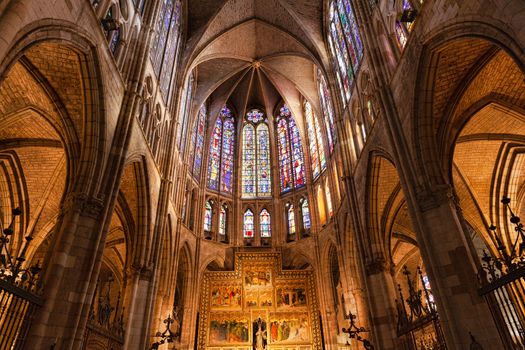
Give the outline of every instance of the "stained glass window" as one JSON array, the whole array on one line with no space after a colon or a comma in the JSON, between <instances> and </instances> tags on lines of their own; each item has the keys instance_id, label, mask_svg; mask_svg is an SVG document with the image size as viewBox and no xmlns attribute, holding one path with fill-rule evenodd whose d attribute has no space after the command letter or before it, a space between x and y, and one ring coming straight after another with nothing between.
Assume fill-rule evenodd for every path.
<instances>
[{"instance_id":1,"label":"stained glass window","mask_svg":"<svg viewBox=\"0 0 525 350\"><path fill-rule=\"evenodd\" d=\"M332 217L333 215L333 210L331 194L330 189L327 182L326 184L325 182L325 190L326 200L328 212L329 217Z\"/></svg>"},{"instance_id":2,"label":"stained glass window","mask_svg":"<svg viewBox=\"0 0 525 350\"><path fill-rule=\"evenodd\" d=\"M257 126L257 155L258 161L257 166L258 196L267 196L271 195L271 180L270 178L271 174L269 134L268 125L264 123L262 123Z\"/></svg>"},{"instance_id":3,"label":"stained glass window","mask_svg":"<svg viewBox=\"0 0 525 350\"><path fill-rule=\"evenodd\" d=\"M304 230L306 231L310 230L311 226L310 211L309 212L308 200L304 198L303 198L301 202L301 209L303 224Z\"/></svg>"},{"instance_id":4,"label":"stained glass window","mask_svg":"<svg viewBox=\"0 0 525 350\"><path fill-rule=\"evenodd\" d=\"M408 36L413 29L414 21L408 22L402 22L398 19L395 24L395 32L398 44L398 45L402 51L406 45L408 40ZM409 0L403 0L403 12L411 12L415 10Z\"/></svg>"},{"instance_id":5,"label":"stained glass window","mask_svg":"<svg viewBox=\"0 0 525 350\"><path fill-rule=\"evenodd\" d=\"M179 148L180 152L183 152L185 148L185 139L181 136L186 134L186 129L188 122L189 115L191 111L191 103L193 95L193 86L194 78L192 73L187 79L183 90L179 107L178 118L178 124L177 129L176 142Z\"/></svg>"},{"instance_id":6,"label":"stained glass window","mask_svg":"<svg viewBox=\"0 0 525 350\"><path fill-rule=\"evenodd\" d=\"M243 232L244 238L250 238L254 237L254 217L253 212L249 209L248 208L244 214L244 225Z\"/></svg>"},{"instance_id":7,"label":"stained glass window","mask_svg":"<svg viewBox=\"0 0 525 350\"><path fill-rule=\"evenodd\" d=\"M208 170L208 188L212 190L219 190L222 192L232 194L233 176L234 152L234 136L235 132L234 121L231 110L228 107L224 106L221 111L215 125L210 143Z\"/></svg>"},{"instance_id":8,"label":"stained glass window","mask_svg":"<svg viewBox=\"0 0 525 350\"><path fill-rule=\"evenodd\" d=\"M280 109L280 113L277 119L277 139L280 173L281 191L286 192L294 188L298 188L305 185L304 165L304 159L299 129L296 124L288 107L285 105Z\"/></svg>"},{"instance_id":9,"label":"stained glass window","mask_svg":"<svg viewBox=\"0 0 525 350\"><path fill-rule=\"evenodd\" d=\"M219 169L220 165L221 145L222 125L222 121L219 117L216 122L212 135L210 143L209 157L208 174L208 187L213 190L218 190L219 186Z\"/></svg>"},{"instance_id":10,"label":"stained glass window","mask_svg":"<svg viewBox=\"0 0 525 350\"><path fill-rule=\"evenodd\" d=\"M323 76L321 71L318 68L317 73L318 91L322 110L326 128L327 132L327 136L329 144L330 153L332 153L334 148L334 144L336 140L335 128L334 117L334 112L331 97L326 81Z\"/></svg>"},{"instance_id":11,"label":"stained glass window","mask_svg":"<svg viewBox=\"0 0 525 350\"><path fill-rule=\"evenodd\" d=\"M325 154L324 145L322 137L320 125L318 119L313 110L310 103L307 101L305 101L304 105L307 133L309 141L310 149L310 154L312 166L312 170L314 179L316 179L326 168L326 161Z\"/></svg>"},{"instance_id":12,"label":"stained glass window","mask_svg":"<svg viewBox=\"0 0 525 350\"><path fill-rule=\"evenodd\" d=\"M402 25L400 21L396 21L395 28L396 36L398 44L401 50L403 50L408 40L408 37L403 25Z\"/></svg>"},{"instance_id":13,"label":"stained glass window","mask_svg":"<svg viewBox=\"0 0 525 350\"><path fill-rule=\"evenodd\" d=\"M110 50L115 57L116 55L119 47L120 41L121 32L120 28L116 28L113 33L110 40L109 45Z\"/></svg>"},{"instance_id":14,"label":"stained glass window","mask_svg":"<svg viewBox=\"0 0 525 350\"><path fill-rule=\"evenodd\" d=\"M289 235L293 235L296 233L296 229L295 218L294 208L293 204L290 204L288 208L287 214L288 232Z\"/></svg>"},{"instance_id":15,"label":"stained glass window","mask_svg":"<svg viewBox=\"0 0 525 350\"><path fill-rule=\"evenodd\" d=\"M212 205L209 200L205 204L204 226L204 231L211 232L212 228L212 218L213 214Z\"/></svg>"},{"instance_id":16,"label":"stained glass window","mask_svg":"<svg viewBox=\"0 0 525 350\"><path fill-rule=\"evenodd\" d=\"M155 35L152 41L152 45L150 53L154 71L157 77L159 77L160 88L162 95L166 102L171 83L171 79L173 75L174 65L179 45L180 37L180 30L182 7L180 0L162 0L161 7L155 26Z\"/></svg>"},{"instance_id":17,"label":"stained glass window","mask_svg":"<svg viewBox=\"0 0 525 350\"><path fill-rule=\"evenodd\" d=\"M255 129L252 124L248 124L244 126L243 133L243 145L242 168L242 192L244 197L255 197L256 193L255 182L256 182L255 175L256 170L255 167L256 156L255 151Z\"/></svg>"},{"instance_id":18,"label":"stained glass window","mask_svg":"<svg viewBox=\"0 0 525 350\"><path fill-rule=\"evenodd\" d=\"M271 237L271 219L270 214L267 209L263 209L260 214L260 236L264 238Z\"/></svg>"},{"instance_id":19,"label":"stained glass window","mask_svg":"<svg viewBox=\"0 0 525 350\"><path fill-rule=\"evenodd\" d=\"M332 54L335 58L337 68L336 73L345 105L349 101L351 93L351 87L355 78L355 74L359 69L363 54L363 47L358 29L357 23L350 0L333 0L330 5L330 24L329 29L330 33L329 40L329 44Z\"/></svg>"},{"instance_id":20,"label":"stained glass window","mask_svg":"<svg viewBox=\"0 0 525 350\"><path fill-rule=\"evenodd\" d=\"M263 113L255 109L247 113L243 129L242 142L243 149L242 152L242 166L241 179L242 195L244 198L263 197L271 196L271 163L270 148L269 131L266 118Z\"/></svg>"},{"instance_id":21,"label":"stained glass window","mask_svg":"<svg viewBox=\"0 0 525 350\"><path fill-rule=\"evenodd\" d=\"M198 117L193 129L190 159L192 166L192 173L195 179L199 180L201 175L202 161L204 142L205 135L206 129L206 124L207 110L204 104L199 110Z\"/></svg>"},{"instance_id":22,"label":"stained glass window","mask_svg":"<svg viewBox=\"0 0 525 350\"><path fill-rule=\"evenodd\" d=\"M219 215L219 235L225 236L227 234L226 233L227 213L225 205L221 205Z\"/></svg>"}]
</instances>

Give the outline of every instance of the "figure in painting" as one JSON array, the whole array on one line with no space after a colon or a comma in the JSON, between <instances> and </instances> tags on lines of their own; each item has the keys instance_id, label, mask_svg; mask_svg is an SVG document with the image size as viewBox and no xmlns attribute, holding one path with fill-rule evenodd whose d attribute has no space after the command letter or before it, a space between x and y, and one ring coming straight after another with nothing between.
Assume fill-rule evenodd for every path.
<instances>
[{"instance_id":1,"label":"figure in painting","mask_svg":"<svg viewBox=\"0 0 525 350\"><path fill-rule=\"evenodd\" d=\"M265 322L259 317L253 324L254 335L253 344L253 349L256 350L266 350L267 348L266 322Z\"/></svg>"}]
</instances>

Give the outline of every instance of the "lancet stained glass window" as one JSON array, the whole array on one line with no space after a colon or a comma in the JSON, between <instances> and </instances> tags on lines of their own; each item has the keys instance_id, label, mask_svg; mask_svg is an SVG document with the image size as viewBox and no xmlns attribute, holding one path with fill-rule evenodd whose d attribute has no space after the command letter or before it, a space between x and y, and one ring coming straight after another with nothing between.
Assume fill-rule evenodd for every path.
<instances>
[{"instance_id":1,"label":"lancet stained glass window","mask_svg":"<svg viewBox=\"0 0 525 350\"><path fill-rule=\"evenodd\" d=\"M326 168L326 162L324 146L320 125L318 119L313 110L311 105L308 101L304 101L304 108L306 123L307 132L309 141L310 149L310 154L312 166L312 170L314 179L316 179Z\"/></svg>"},{"instance_id":2,"label":"lancet stained glass window","mask_svg":"<svg viewBox=\"0 0 525 350\"><path fill-rule=\"evenodd\" d=\"M293 204L290 204L288 208L287 214L288 232L289 235L293 235L296 233L296 229L295 218L294 208Z\"/></svg>"},{"instance_id":3,"label":"lancet stained glass window","mask_svg":"<svg viewBox=\"0 0 525 350\"><path fill-rule=\"evenodd\" d=\"M224 236L226 235L227 214L227 213L225 205L221 205L219 215L219 235Z\"/></svg>"},{"instance_id":4,"label":"lancet stained glass window","mask_svg":"<svg viewBox=\"0 0 525 350\"><path fill-rule=\"evenodd\" d=\"M271 237L271 219L270 214L267 209L263 209L260 214L260 235L262 238L266 238Z\"/></svg>"},{"instance_id":5,"label":"lancet stained glass window","mask_svg":"<svg viewBox=\"0 0 525 350\"><path fill-rule=\"evenodd\" d=\"M336 139L334 117L334 112L330 93L325 79L320 70L318 68L317 73L318 91L324 118L326 128L327 132L327 136L329 144L330 153L334 152L333 151Z\"/></svg>"},{"instance_id":6,"label":"lancet stained glass window","mask_svg":"<svg viewBox=\"0 0 525 350\"><path fill-rule=\"evenodd\" d=\"M194 126L192 137L192 151L190 155L190 161L192 161L192 173L195 179L199 180L201 175L202 161L205 134L206 130L206 124L207 110L204 104L199 110L198 118Z\"/></svg>"},{"instance_id":7,"label":"lancet stained glass window","mask_svg":"<svg viewBox=\"0 0 525 350\"><path fill-rule=\"evenodd\" d=\"M189 115L191 111L191 103L193 95L193 86L194 78L192 73L187 79L183 90L179 107L178 118L178 122L176 138L176 142L179 148L180 152L183 152L185 148L185 139L181 136L186 133L186 128Z\"/></svg>"},{"instance_id":8,"label":"lancet stained glass window","mask_svg":"<svg viewBox=\"0 0 525 350\"><path fill-rule=\"evenodd\" d=\"M182 5L180 0L164 0L161 5L161 10L159 13L155 26L155 35L152 42L151 55L152 62L155 74L159 78L160 88L163 98L167 102L168 93L171 83L171 79L173 75L174 65L179 45L180 37L180 29L182 9Z\"/></svg>"},{"instance_id":9,"label":"lancet stained glass window","mask_svg":"<svg viewBox=\"0 0 525 350\"><path fill-rule=\"evenodd\" d=\"M266 197L271 195L271 163L270 148L269 131L266 119L261 111L254 109L247 113L243 129L242 142L242 165L241 180L242 194L243 198Z\"/></svg>"},{"instance_id":10,"label":"lancet stained glass window","mask_svg":"<svg viewBox=\"0 0 525 350\"><path fill-rule=\"evenodd\" d=\"M243 234L244 238L250 238L254 237L254 217L253 212L249 209L248 208L244 214L243 229Z\"/></svg>"},{"instance_id":11,"label":"lancet stained glass window","mask_svg":"<svg viewBox=\"0 0 525 350\"><path fill-rule=\"evenodd\" d=\"M286 192L294 188L299 188L305 185L304 162L304 158L299 130L288 107L285 105L280 109L280 113L277 119L277 140L279 160L281 192Z\"/></svg>"},{"instance_id":12,"label":"lancet stained glass window","mask_svg":"<svg viewBox=\"0 0 525 350\"><path fill-rule=\"evenodd\" d=\"M308 200L304 197L301 201L301 210L304 230L306 231L310 230L311 226L310 212L309 209Z\"/></svg>"},{"instance_id":13,"label":"lancet stained glass window","mask_svg":"<svg viewBox=\"0 0 525 350\"><path fill-rule=\"evenodd\" d=\"M205 205L204 224L204 231L210 232L212 229L212 222L213 210L210 201L206 201Z\"/></svg>"},{"instance_id":14,"label":"lancet stained glass window","mask_svg":"<svg viewBox=\"0 0 525 350\"><path fill-rule=\"evenodd\" d=\"M336 73L345 105L349 101L351 94L351 88L355 78L355 74L359 69L363 54L363 47L358 29L357 23L350 0L333 0L330 5L329 45L333 55L336 59L336 64L337 68Z\"/></svg>"},{"instance_id":15,"label":"lancet stained glass window","mask_svg":"<svg viewBox=\"0 0 525 350\"><path fill-rule=\"evenodd\" d=\"M235 134L234 119L231 111L228 107L224 106L221 111L214 128L210 142L208 170L208 189L215 190L230 194L232 193L233 183L234 145L234 138Z\"/></svg>"}]
</instances>

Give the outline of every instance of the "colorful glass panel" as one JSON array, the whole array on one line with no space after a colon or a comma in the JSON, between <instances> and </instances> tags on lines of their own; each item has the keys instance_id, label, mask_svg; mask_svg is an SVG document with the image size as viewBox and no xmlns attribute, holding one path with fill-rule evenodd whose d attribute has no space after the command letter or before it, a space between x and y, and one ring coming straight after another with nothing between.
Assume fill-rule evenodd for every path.
<instances>
[{"instance_id":1,"label":"colorful glass panel","mask_svg":"<svg viewBox=\"0 0 525 350\"><path fill-rule=\"evenodd\" d=\"M291 190L293 181L292 176L290 154L290 148L289 135L287 121L283 118L278 121L277 127L277 133L278 145L280 173L281 191L284 192Z\"/></svg>"},{"instance_id":2,"label":"colorful glass panel","mask_svg":"<svg viewBox=\"0 0 525 350\"><path fill-rule=\"evenodd\" d=\"M243 233L244 238L250 238L254 237L254 217L253 212L249 209L248 208L244 214Z\"/></svg>"},{"instance_id":3,"label":"colorful glass panel","mask_svg":"<svg viewBox=\"0 0 525 350\"><path fill-rule=\"evenodd\" d=\"M364 51L352 5L350 0L336 0L331 2L330 7L329 45L333 56L335 57L337 67L336 74L342 93L344 90L343 99L345 105L349 101L351 94L351 86L353 83L355 74L358 70L363 56Z\"/></svg>"},{"instance_id":4,"label":"colorful glass panel","mask_svg":"<svg viewBox=\"0 0 525 350\"><path fill-rule=\"evenodd\" d=\"M299 128L297 126L295 122L292 117L289 122L290 135L291 141L292 161L292 165L294 180L294 187L299 188L306 184L305 168L304 163L304 157Z\"/></svg>"},{"instance_id":5,"label":"colorful glass panel","mask_svg":"<svg viewBox=\"0 0 525 350\"><path fill-rule=\"evenodd\" d=\"M330 153L333 153L334 145L336 137L335 133L334 112L330 93L327 86L326 81L319 69L317 75L318 87L318 91L323 112L327 133L329 143Z\"/></svg>"},{"instance_id":6,"label":"colorful glass panel","mask_svg":"<svg viewBox=\"0 0 525 350\"><path fill-rule=\"evenodd\" d=\"M221 147L222 121L219 117L217 120L212 134L209 151L208 176L208 188L212 190L219 190L219 171L220 167Z\"/></svg>"},{"instance_id":7,"label":"colorful glass panel","mask_svg":"<svg viewBox=\"0 0 525 350\"><path fill-rule=\"evenodd\" d=\"M309 209L308 201L307 199L303 199L301 206L302 217L304 230L306 231L310 230L311 226L310 212Z\"/></svg>"},{"instance_id":8,"label":"colorful glass panel","mask_svg":"<svg viewBox=\"0 0 525 350\"><path fill-rule=\"evenodd\" d=\"M212 229L212 218L213 212L211 203L208 200L205 204L204 226L204 231L210 232Z\"/></svg>"},{"instance_id":9,"label":"colorful glass panel","mask_svg":"<svg viewBox=\"0 0 525 350\"><path fill-rule=\"evenodd\" d=\"M244 126L243 133L243 144L242 167L242 193L243 197L252 197L256 196L256 190L255 185L256 181L255 156L255 129L253 125L249 124Z\"/></svg>"},{"instance_id":10,"label":"colorful glass panel","mask_svg":"<svg viewBox=\"0 0 525 350\"><path fill-rule=\"evenodd\" d=\"M295 215L294 210L294 206L292 205L290 205L287 212L288 232L289 235L294 235L296 232Z\"/></svg>"},{"instance_id":11,"label":"colorful glass panel","mask_svg":"<svg viewBox=\"0 0 525 350\"><path fill-rule=\"evenodd\" d=\"M247 117L248 121L252 122L252 123L256 124L263 120L264 118L264 114L260 111L255 109L253 110L252 110L247 113Z\"/></svg>"},{"instance_id":12,"label":"colorful glass panel","mask_svg":"<svg viewBox=\"0 0 525 350\"><path fill-rule=\"evenodd\" d=\"M219 219L219 235L223 235L222 236L226 235L226 226L227 214L226 209L224 205L223 204L220 208Z\"/></svg>"},{"instance_id":13,"label":"colorful glass panel","mask_svg":"<svg viewBox=\"0 0 525 350\"><path fill-rule=\"evenodd\" d=\"M168 34L171 23L172 12L174 5L174 0L165 0L162 5L162 9L159 13L159 16L156 29L156 36L154 41L155 45L151 51L153 67L156 76L158 77L160 73L163 58L166 47Z\"/></svg>"},{"instance_id":14,"label":"colorful glass panel","mask_svg":"<svg viewBox=\"0 0 525 350\"><path fill-rule=\"evenodd\" d=\"M321 126L318 119L318 118L314 111L313 116L313 117L315 128L317 144L317 146L319 154L319 159L321 168L321 172L323 172L326 168L326 161L324 143L322 136Z\"/></svg>"},{"instance_id":15,"label":"colorful glass panel","mask_svg":"<svg viewBox=\"0 0 525 350\"><path fill-rule=\"evenodd\" d=\"M310 104L307 100L304 104L304 108L306 120L306 124L310 147L310 153L312 165L313 178L317 178L326 168L326 161L325 154L320 125L316 116Z\"/></svg>"},{"instance_id":16,"label":"colorful glass panel","mask_svg":"<svg viewBox=\"0 0 525 350\"><path fill-rule=\"evenodd\" d=\"M168 39L167 40L166 51L164 54L161 67L160 79L160 88L164 101L168 102L168 95L170 88L174 67L175 60L179 45L180 33L181 9L181 2L176 0L172 13Z\"/></svg>"},{"instance_id":17,"label":"colorful glass panel","mask_svg":"<svg viewBox=\"0 0 525 350\"><path fill-rule=\"evenodd\" d=\"M200 179L202 164L202 160L204 144L205 133L206 119L207 111L205 106L200 107L198 119L195 128L194 152L193 175L196 179Z\"/></svg>"},{"instance_id":18,"label":"colorful glass panel","mask_svg":"<svg viewBox=\"0 0 525 350\"><path fill-rule=\"evenodd\" d=\"M398 44L401 50L403 50L408 40L407 34L405 31L405 29L402 24L398 21L396 21L395 27L395 31Z\"/></svg>"},{"instance_id":19,"label":"colorful glass panel","mask_svg":"<svg viewBox=\"0 0 525 350\"><path fill-rule=\"evenodd\" d=\"M178 146L181 154L185 148L185 141L182 137L186 130L187 121L190 111L191 102L193 95L193 73L187 79L185 85L182 95L179 109L178 118L178 124L177 129L176 142Z\"/></svg>"},{"instance_id":20,"label":"colorful glass panel","mask_svg":"<svg viewBox=\"0 0 525 350\"><path fill-rule=\"evenodd\" d=\"M260 233L261 237L266 238L271 237L271 219L270 214L267 209L263 209L260 214Z\"/></svg>"},{"instance_id":21,"label":"colorful glass panel","mask_svg":"<svg viewBox=\"0 0 525 350\"><path fill-rule=\"evenodd\" d=\"M234 122L233 118L229 118L224 120L223 132L222 149L221 174L221 191L231 194L233 187L233 176L234 154L234 143L235 129Z\"/></svg>"},{"instance_id":22,"label":"colorful glass panel","mask_svg":"<svg viewBox=\"0 0 525 350\"><path fill-rule=\"evenodd\" d=\"M271 196L271 171L270 156L269 133L268 126L264 123L257 126L257 156L258 160L257 167L257 177L258 187L257 191L259 196Z\"/></svg>"}]
</instances>

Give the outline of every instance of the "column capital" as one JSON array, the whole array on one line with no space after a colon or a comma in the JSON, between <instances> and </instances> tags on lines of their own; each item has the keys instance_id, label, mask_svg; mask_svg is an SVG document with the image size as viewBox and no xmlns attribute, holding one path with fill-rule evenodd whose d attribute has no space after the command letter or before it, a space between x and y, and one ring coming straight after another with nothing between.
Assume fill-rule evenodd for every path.
<instances>
[{"instance_id":1,"label":"column capital","mask_svg":"<svg viewBox=\"0 0 525 350\"><path fill-rule=\"evenodd\" d=\"M65 215L66 213L73 212L95 219L98 219L104 208L104 203L102 199L91 197L84 193L80 192L71 192L66 195L61 210L61 215Z\"/></svg>"},{"instance_id":2,"label":"column capital","mask_svg":"<svg viewBox=\"0 0 525 350\"><path fill-rule=\"evenodd\" d=\"M446 184L435 185L435 186L431 188L421 189L420 191L416 192L417 204L420 210L424 212L438 207L445 203L454 202L452 203L457 204L457 197L453 189L450 185Z\"/></svg>"}]
</instances>

